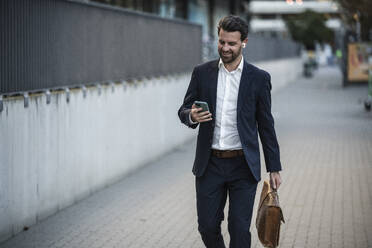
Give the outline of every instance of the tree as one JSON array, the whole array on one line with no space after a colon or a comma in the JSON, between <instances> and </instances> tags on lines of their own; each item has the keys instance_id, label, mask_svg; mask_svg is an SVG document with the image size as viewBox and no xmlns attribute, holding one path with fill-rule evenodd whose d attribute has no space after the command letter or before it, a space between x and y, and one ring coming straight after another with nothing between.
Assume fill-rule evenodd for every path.
<instances>
[{"instance_id":1,"label":"tree","mask_svg":"<svg viewBox=\"0 0 372 248\"><path fill-rule=\"evenodd\" d=\"M339 4L342 10L342 16L345 21L355 29L356 23L359 22L361 26L361 39L364 41L372 40L372 0L336 0Z\"/></svg>"},{"instance_id":2,"label":"tree","mask_svg":"<svg viewBox=\"0 0 372 248\"><path fill-rule=\"evenodd\" d=\"M318 13L310 10L307 10L299 15L291 16L284 18L293 40L303 44L307 50L315 50L315 42L324 43L333 43L334 35L332 29L328 28L325 24L326 19L323 14Z\"/></svg>"}]
</instances>

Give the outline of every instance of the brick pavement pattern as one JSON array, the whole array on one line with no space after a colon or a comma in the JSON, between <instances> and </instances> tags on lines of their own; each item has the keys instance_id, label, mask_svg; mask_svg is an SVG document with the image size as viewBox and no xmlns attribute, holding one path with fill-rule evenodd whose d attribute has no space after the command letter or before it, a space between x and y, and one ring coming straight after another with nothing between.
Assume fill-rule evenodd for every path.
<instances>
[{"instance_id":1,"label":"brick pavement pattern","mask_svg":"<svg viewBox=\"0 0 372 248\"><path fill-rule=\"evenodd\" d=\"M282 163L284 168L282 174L283 184L279 191L280 199L286 222L282 227L280 247L314 247L361 248L372 247L372 113L364 112L362 101L367 95L366 85L341 88L341 73L335 68L320 68L312 79L300 79L273 93L273 113L275 117L277 134L281 148ZM203 244L197 231L194 180L191 170L196 141L192 142L179 147L169 154L111 186L52 216L0 245L0 248L16 248L20 247L53 248L63 247L68 248L111 248L115 247L126 248L171 247L202 248ZM254 223L254 214L251 228L252 234L252 247L262 247L258 241ZM229 240L225 220L222 226L226 244ZM263 168L263 179L267 176ZM257 193L256 206L259 195Z\"/></svg>"}]
</instances>

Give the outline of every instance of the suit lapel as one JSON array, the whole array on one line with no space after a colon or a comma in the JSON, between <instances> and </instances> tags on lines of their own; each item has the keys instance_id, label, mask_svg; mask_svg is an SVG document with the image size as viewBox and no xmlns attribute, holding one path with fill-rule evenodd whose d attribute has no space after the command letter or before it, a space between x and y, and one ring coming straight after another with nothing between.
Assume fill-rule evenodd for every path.
<instances>
[{"instance_id":1,"label":"suit lapel","mask_svg":"<svg viewBox=\"0 0 372 248\"><path fill-rule=\"evenodd\" d=\"M216 100L217 90L218 72L218 66L219 60L214 61L216 62L211 63L211 65L209 68L209 78L210 80L208 84L210 88L210 109L213 117L214 116L216 115Z\"/></svg>"},{"instance_id":2,"label":"suit lapel","mask_svg":"<svg viewBox=\"0 0 372 248\"><path fill-rule=\"evenodd\" d=\"M252 80L252 75L249 65L245 60L244 63L244 64L240 82L238 95L237 106L237 113L239 113L240 112L243 105L245 94Z\"/></svg>"}]
</instances>

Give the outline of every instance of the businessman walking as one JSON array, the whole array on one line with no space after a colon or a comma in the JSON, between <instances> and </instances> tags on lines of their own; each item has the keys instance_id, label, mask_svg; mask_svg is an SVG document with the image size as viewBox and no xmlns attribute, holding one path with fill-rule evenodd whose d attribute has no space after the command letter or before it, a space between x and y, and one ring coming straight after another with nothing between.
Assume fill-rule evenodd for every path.
<instances>
[{"instance_id":1,"label":"businessman walking","mask_svg":"<svg viewBox=\"0 0 372 248\"><path fill-rule=\"evenodd\" d=\"M198 228L206 248L225 248L220 226L224 216L224 209L227 197L229 195L228 229L230 236L230 248L249 248L251 244L250 226L257 185L261 174L258 133L262 144L265 159L266 169L270 174L270 182L274 188L279 188L281 181L280 173L281 167L279 152L279 147L274 128L274 122L271 112L271 89L270 74L244 61L242 50L247 44L248 25L240 18L235 16L228 16L221 19L218 26L218 51L220 59L208 62L195 67L183 103L178 112L180 120L186 125L192 128L199 126L199 130L193 172L196 177L196 189L198 224ZM209 111L204 111L195 105L193 101L205 101L209 107Z\"/></svg>"}]
</instances>

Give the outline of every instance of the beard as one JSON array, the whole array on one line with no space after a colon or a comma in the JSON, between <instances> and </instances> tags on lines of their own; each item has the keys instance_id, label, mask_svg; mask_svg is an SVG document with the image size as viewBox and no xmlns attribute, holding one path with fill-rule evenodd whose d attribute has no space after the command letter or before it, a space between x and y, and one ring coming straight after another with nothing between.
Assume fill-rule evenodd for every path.
<instances>
[{"instance_id":1,"label":"beard","mask_svg":"<svg viewBox=\"0 0 372 248\"><path fill-rule=\"evenodd\" d=\"M238 51L235 54L234 52L230 50L230 51L224 54L221 48L220 50L219 48L218 52L223 63L228 64L232 63L233 62L238 58L241 53L242 48L240 47Z\"/></svg>"}]
</instances>

